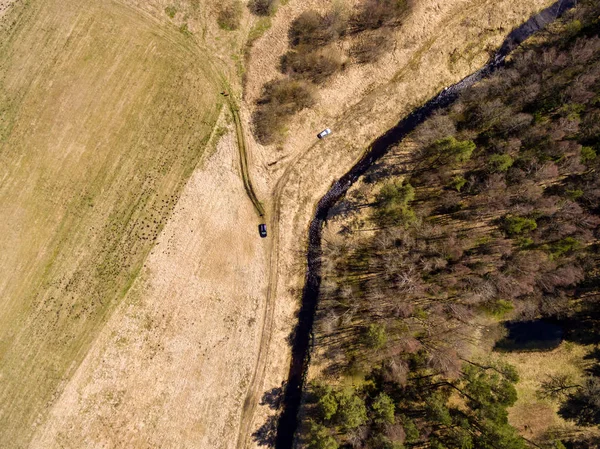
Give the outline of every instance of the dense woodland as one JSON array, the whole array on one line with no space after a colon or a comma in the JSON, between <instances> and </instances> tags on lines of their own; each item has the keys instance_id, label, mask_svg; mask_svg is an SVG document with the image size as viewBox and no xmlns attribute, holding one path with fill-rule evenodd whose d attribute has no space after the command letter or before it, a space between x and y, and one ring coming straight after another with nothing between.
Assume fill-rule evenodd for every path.
<instances>
[{"instance_id":1,"label":"dense woodland","mask_svg":"<svg viewBox=\"0 0 600 449\"><path fill-rule=\"evenodd\" d=\"M527 441L509 425L507 410L517 399L515 386L519 376L514 368L489 357L473 356L473 346L484 344L478 333L483 322L545 317L560 321L566 330L565 338L586 344L600 343L598 239L600 235L600 48L599 26L600 4L583 0L574 12L513 55L505 68L464 92L452 106L428 120L366 176L363 183L338 205L335 212L345 223L340 232L324 239L323 278L316 330L316 348L326 369L307 389L300 445L310 449L361 448L383 449L422 448L492 449L598 447L591 431L567 435L548 434L540 441ZM600 369L592 368L581 383L555 376L541 383L540 394L560 402L560 415L585 427L600 425ZM296 55L285 56L286 71L297 74ZM292 45L315 45L300 33L292 39ZM491 348L499 335L490 335L486 344ZM600 360L600 350L588 357Z\"/></svg>"}]
</instances>

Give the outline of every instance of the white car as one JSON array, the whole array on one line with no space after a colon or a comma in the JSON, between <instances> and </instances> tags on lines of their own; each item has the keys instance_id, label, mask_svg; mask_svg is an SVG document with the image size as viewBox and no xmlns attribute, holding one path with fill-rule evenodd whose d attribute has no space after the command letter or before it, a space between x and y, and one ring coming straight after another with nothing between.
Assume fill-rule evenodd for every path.
<instances>
[{"instance_id":1,"label":"white car","mask_svg":"<svg viewBox=\"0 0 600 449\"><path fill-rule=\"evenodd\" d=\"M320 132L317 136L320 139L322 139L327 136L331 134L333 132L328 128L326 128L326 129Z\"/></svg>"}]
</instances>

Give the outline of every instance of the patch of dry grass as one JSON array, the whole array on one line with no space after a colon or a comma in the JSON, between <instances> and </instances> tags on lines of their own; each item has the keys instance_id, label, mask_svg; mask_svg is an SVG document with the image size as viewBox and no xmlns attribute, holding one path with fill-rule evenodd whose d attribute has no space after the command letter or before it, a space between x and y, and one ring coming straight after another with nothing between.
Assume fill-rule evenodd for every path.
<instances>
[{"instance_id":1,"label":"patch of dry grass","mask_svg":"<svg viewBox=\"0 0 600 449\"><path fill-rule=\"evenodd\" d=\"M220 107L217 96L218 88L207 72L205 58L177 28L159 23L115 2L77 2L70 0L33 1L17 4L1 22L10 26L0 26L0 217L0 402L0 447L23 447L75 369L107 317L129 289L176 202L181 189L201 157Z\"/></svg>"},{"instance_id":2,"label":"patch of dry grass","mask_svg":"<svg viewBox=\"0 0 600 449\"><path fill-rule=\"evenodd\" d=\"M517 368L521 380L516 385L518 396L517 402L509 411L509 421L526 438L535 439L541 436L550 429L573 431L577 429L575 425L562 419L557 413L559 406L557 402L538 398L537 393L542 381L546 380L548 376L562 374L571 376L576 381L582 377L587 366L584 356L589 352L589 347L569 342L563 342L557 349L547 352L518 352L501 354L501 358Z\"/></svg>"}]
</instances>

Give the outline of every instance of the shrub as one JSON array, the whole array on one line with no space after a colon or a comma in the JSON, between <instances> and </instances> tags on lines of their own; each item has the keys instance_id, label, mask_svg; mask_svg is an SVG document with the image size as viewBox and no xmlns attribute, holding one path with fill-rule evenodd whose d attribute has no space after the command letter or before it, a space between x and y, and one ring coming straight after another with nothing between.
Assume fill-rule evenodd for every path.
<instances>
[{"instance_id":1,"label":"shrub","mask_svg":"<svg viewBox=\"0 0 600 449\"><path fill-rule=\"evenodd\" d=\"M222 29L229 30L235 30L239 28L240 22L242 15L242 5L240 0L232 0L223 4L217 18L217 22Z\"/></svg>"},{"instance_id":2,"label":"shrub","mask_svg":"<svg viewBox=\"0 0 600 449\"><path fill-rule=\"evenodd\" d=\"M518 244L519 248L524 249L528 249L532 247L535 243L533 239L529 237L520 237L518 240Z\"/></svg>"},{"instance_id":3,"label":"shrub","mask_svg":"<svg viewBox=\"0 0 600 449\"><path fill-rule=\"evenodd\" d=\"M581 243L573 237L567 237L551 245L551 249L552 257L555 258L560 257L565 254L575 251L581 248Z\"/></svg>"},{"instance_id":4,"label":"shrub","mask_svg":"<svg viewBox=\"0 0 600 449\"><path fill-rule=\"evenodd\" d=\"M475 143L471 140L459 141L453 136L437 140L425 150L425 158L430 162L433 167L437 167L445 165L451 165L468 161L476 147Z\"/></svg>"},{"instance_id":5,"label":"shrub","mask_svg":"<svg viewBox=\"0 0 600 449\"><path fill-rule=\"evenodd\" d=\"M504 220L504 230L510 235L517 235L532 231L537 229L537 224L535 220L528 218L516 216L507 216Z\"/></svg>"},{"instance_id":6,"label":"shrub","mask_svg":"<svg viewBox=\"0 0 600 449\"><path fill-rule=\"evenodd\" d=\"M167 6L165 9L165 13L172 19L174 18L177 12L177 8L176 7L171 5L172 6Z\"/></svg>"},{"instance_id":7,"label":"shrub","mask_svg":"<svg viewBox=\"0 0 600 449\"><path fill-rule=\"evenodd\" d=\"M483 307L485 311L490 315L496 317L494 318L502 319L509 313L514 309L512 302L505 300L499 299L501 300L494 301L487 304Z\"/></svg>"},{"instance_id":8,"label":"shrub","mask_svg":"<svg viewBox=\"0 0 600 449\"><path fill-rule=\"evenodd\" d=\"M415 218L414 211L410 208L409 203L414 200L415 192L411 184L398 182L389 182L383 186L376 198L377 202L375 214L375 219L382 223L397 222L407 224L412 222Z\"/></svg>"},{"instance_id":9,"label":"shrub","mask_svg":"<svg viewBox=\"0 0 600 449\"><path fill-rule=\"evenodd\" d=\"M491 171L496 172L505 172L513 165L514 161L510 155L506 154L494 154L489 158L489 162Z\"/></svg>"},{"instance_id":10,"label":"shrub","mask_svg":"<svg viewBox=\"0 0 600 449\"><path fill-rule=\"evenodd\" d=\"M389 30L376 31L378 32L361 34L355 43L351 47L349 52L350 56L354 58L358 64L363 64L377 62L383 55L391 50L393 45L393 36Z\"/></svg>"},{"instance_id":11,"label":"shrub","mask_svg":"<svg viewBox=\"0 0 600 449\"><path fill-rule=\"evenodd\" d=\"M399 25L401 20L409 10L409 2L406 0L363 0L357 9L351 20L352 32L359 32L367 30L372 30L380 28L384 26L395 26Z\"/></svg>"},{"instance_id":12,"label":"shrub","mask_svg":"<svg viewBox=\"0 0 600 449\"><path fill-rule=\"evenodd\" d=\"M415 197L415 191L411 184L402 182L389 182L384 185L377 196L377 200L383 207L395 204L407 206L409 202L413 201Z\"/></svg>"},{"instance_id":13,"label":"shrub","mask_svg":"<svg viewBox=\"0 0 600 449\"><path fill-rule=\"evenodd\" d=\"M338 71L342 65L340 55L336 52L326 51L307 51L302 47L298 47L298 50L290 50L282 57L281 64L281 71L293 77L306 79L318 84L323 82Z\"/></svg>"},{"instance_id":14,"label":"shrub","mask_svg":"<svg viewBox=\"0 0 600 449\"><path fill-rule=\"evenodd\" d=\"M449 186L458 192L462 189L467 182L467 181L464 177L460 176L455 176L451 181Z\"/></svg>"},{"instance_id":15,"label":"shrub","mask_svg":"<svg viewBox=\"0 0 600 449\"><path fill-rule=\"evenodd\" d=\"M346 33L347 21L341 11L336 9L323 16L317 12L312 10L304 12L293 21L288 32L291 47L304 46L312 50L330 43L334 41Z\"/></svg>"},{"instance_id":16,"label":"shrub","mask_svg":"<svg viewBox=\"0 0 600 449\"><path fill-rule=\"evenodd\" d=\"M249 0L248 7L253 14L261 16L268 16L274 13L278 7L279 1L277 0Z\"/></svg>"},{"instance_id":17,"label":"shrub","mask_svg":"<svg viewBox=\"0 0 600 449\"><path fill-rule=\"evenodd\" d=\"M285 130L285 126L290 116L314 104L314 91L309 85L303 82L292 80L285 79L268 82L263 88L263 92L261 97L257 103L257 109L253 116L254 131L259 142L265 145L273 143L277 141L277 136L283 134Z\"/></svg>"},{"instance_id":18,"label":"shrub","mask_svg":"<svg viewBox=\"0 0 600 449\"><path fill-rule=\"evenodd\" d=\"M192 34L187 23L183 23L179 28L179 31L185 35L187 36L191 36Z\"/></svg>"},{"instance_id":19,"label":"shrub","mask_svg":"<svg viewBox=\"0 0 600 449\"><path fill-rule=\"evenodd\" d=\"M579 189L570 189L566 190L566 193L570 199L575 200L576 200L582 197L584 194L583 190Z\"/></svg>"}]
</instances>

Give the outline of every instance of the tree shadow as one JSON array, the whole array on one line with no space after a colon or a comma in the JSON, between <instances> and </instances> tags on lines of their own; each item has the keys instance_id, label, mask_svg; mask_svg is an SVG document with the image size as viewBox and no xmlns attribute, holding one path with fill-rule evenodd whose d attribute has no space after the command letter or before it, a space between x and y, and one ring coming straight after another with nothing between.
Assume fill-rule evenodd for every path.
<instances>
[{"instance_id":1,"label":"tree shadow","mask_svg":"<svg viewBox=\"0 0 600 449\"><path fill-rule=\"evenodd\" d=\"M272 410L278 410L281 406L283 397L283 393L285 388L285 381L281 387L277 387L267 391L263 395L260 404L262 406L266 405Z\"/></svg>"},{"instance_id":2,"label":"tree shadow","mask_svg":"<svg viewBox=\"0 0 600 449\"><path fill-rule=\"evenodd\" d=\"M269 409L277 412L267 418L263 425L252 434L253 439L258 445L270 448L274 448L276 442L278 423L280 416L280 411L283 404L284 394L286 386L286 382L282 382L281 386L273 388L264 392L260 402L260 406L267 406Z\"/></svg>"},{"instance_id":3,"label":"tree shadow","mask_svg":"<svg viewBox=\"0 0 600 449\"><path fill-rule=\"evenodd\" d=\"M266 421L259 429L255 431L252 435L253 440L260 446L271 448L274 448L277 434L277 426L279 414L269 416Z\"/></svg>"},{"instance_id":4,"label":"tree shadow","mask_svg":"<svg viewBox=\"0 0 600 449\"><path fill-rule=\"evenodd\" d=\"M600 377L600 348L597 347L593 349L583 358L586 360L593 360L593 365L587 368L586 372L593 376Z\"/></svg>"},{"instance_id":5,"label":"tree shadow","mask_svg":"<svg viewBox=\"0 0 600 449\"><path fill-rule=\"evenodd\" d=\"M571 341L581 344L586 345L600 344L600 334L597 330L600 323L600 296L596 293L600 286L597 278L586 281L585 285L579 286L576 295L580 297L585 295L584 299L579 310L571 316L563 321L566 332L565 339Z\"/></svg>"}]
</instances>

